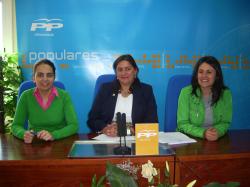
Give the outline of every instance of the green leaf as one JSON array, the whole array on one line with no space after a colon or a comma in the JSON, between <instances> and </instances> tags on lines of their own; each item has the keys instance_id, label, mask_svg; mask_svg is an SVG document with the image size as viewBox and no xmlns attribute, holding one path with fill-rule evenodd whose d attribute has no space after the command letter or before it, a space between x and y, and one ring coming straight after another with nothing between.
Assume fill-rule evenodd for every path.
<instances>
[{"instance_id":1,"label":"green leaf","mask_svg":"<svg viewBox=\"0 0 250 187\"><path fill-rule=\"evenodd\" d=\"M129 175L128 172L125 171L119 168L115 165L109 162L107 162L106 169L106 176L111 185L111 186L116 187L137 187L137 184L132 176Z\"/></svg>"},{"instance_id":2,"label":"green leaf","mask_svg":"<svg viewBox=\"0 0 250 187\"><path fill-rule=\"evenodd\" d=\"M94 177L92 179L91 187L96 187L97 186L96 175L94 175Z\"/></svg>"},{"instance_id":3,"label":"green leaf","mask_svg":"<svg viewBox=\"0 0 250 187\"><path fill-rule=\"evenodd\" d=\"M18 64L18 55L17 53L11 54L5 53L0 54L1 58L0 59L0 75L3 75L0 79L0 88L1 92L0 93L3 97L3 100L0 101L0 108L3 109L4 113L5 120L7 116L14 117L16 105L17 103L17 96L18 88L23 79L21 69L19 65ZM10 130L6 128L10 128L9 124L5 124L5 130L7 132Z\"/></svg>"},{"instance_id":4,"label":"green leaf","mask_svg":"<svg viewBox=\"0 0 250 187\"><path fill-rule=\"evenodd\" d=\"M98 180L97 187L100 187L105 186L103 185L106 177L106 176L105 175L103 176Z\"/></svg>"},{"instance_id":5,"label":"green leaf","mask_svg":"<svg viewBox=\"0 0 250 187\"><path fill-rule=\"evenodd\" d=\"M94 177L92 179L91 187L102 187L105 185L103 184L106 176L102 176L98 181L97 183L97 178L95 174Z\"/></svg>"},{"instance_id":6,"label":"green leaf","mask_svg":"<svg viewBox=\"0 0 250 187\"><path fill-rule=\"evenodd\" d=\"M226 187L236 187L240 186L240 183L238 182L228 182L224 185L226 185Z\"/></svg>"},{"instance_id":7,"label":"green leaf","mask_svg":"<svg viewBox=\"0 0 250 187\"><path fill-rule=\"evenodd\" d=\"M110 185L112 187L126 187L124 185L119 178L120 177L114 176L113 175L112 179L109 179Z\"/></svg>"},{"instance_id":8,"label":"green leaf","mask_svg":"<svg viewBox=\"0 0 250 187\"><path fill-rule=\"evenodd\" d=\"M156 187L166 187L162 184L158 184L158 186Z\"/></svg>"},{"instance_id":9,"label":"green leaf","mask_svg":"<svg viewBox=\"0 0 250 187\"><path fill-rule=\"evenodd\" d=\"M170 174L166 168L164 171L164 173L166 177L170 177Z\"/></svg>"},{"instance_id":10,"label":"green leaf","mask_svg":"<svg viewBox=\"0 0 250 187\"><path fill-rule=\"evenodd\" d=\"M221 184L217 182L212 182L208 184L203 187L236 187L240 186L240 183L238 182L228 182L225 184Z\"/></svg>"},{"instance_id":11,"label":"green leaf","mask_svg":"<svg viewBox=\"0 0 250 187\"><path fill-rule=\"evenodd\" d=\"M221 184L217 182L212 182L208 184L203 187L221 187Z\"/></svg>"}]
</instances>

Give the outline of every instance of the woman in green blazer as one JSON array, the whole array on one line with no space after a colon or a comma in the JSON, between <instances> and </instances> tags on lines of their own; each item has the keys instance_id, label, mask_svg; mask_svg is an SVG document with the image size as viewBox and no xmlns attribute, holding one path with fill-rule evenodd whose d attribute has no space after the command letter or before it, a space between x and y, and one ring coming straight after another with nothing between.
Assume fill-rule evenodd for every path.
<instances>
[{"instance_id":1,"label":"woman in green blazer","mask_svg":"<svg viewBox=\"0 0 250 187\"><path fill-rule=\"evenodd\" d=\"M192 77L191 85L188 86L182 89L179 98L178 102L177 121L177 130L184 133L197 137L206 139L210 141L215 141L226 133L230 125L232 118L232 95L230 90L224 85L223 76L222 72L221 67L217 59L211 56L204 56L195 65Z\"/></svg>"}]
</instances>

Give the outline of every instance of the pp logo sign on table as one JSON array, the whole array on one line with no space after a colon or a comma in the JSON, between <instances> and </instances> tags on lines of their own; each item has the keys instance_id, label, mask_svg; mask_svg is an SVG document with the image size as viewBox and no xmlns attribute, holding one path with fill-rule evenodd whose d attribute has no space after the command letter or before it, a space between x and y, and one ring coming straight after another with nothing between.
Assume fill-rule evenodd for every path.
<instances>
[{"instance_id":1,"label":"pp logo sign on table","mask_svg":"<svg viewBox=\"0 0 250 187\"><path fill-rule=\"evenodd\" d=\"M159 130L158 123L146 123L142 124L135 124L135 128L136 150L136 155L155 155L159 154L159 144L158 146L159 138Z\"/></svg>"}]
</instances>

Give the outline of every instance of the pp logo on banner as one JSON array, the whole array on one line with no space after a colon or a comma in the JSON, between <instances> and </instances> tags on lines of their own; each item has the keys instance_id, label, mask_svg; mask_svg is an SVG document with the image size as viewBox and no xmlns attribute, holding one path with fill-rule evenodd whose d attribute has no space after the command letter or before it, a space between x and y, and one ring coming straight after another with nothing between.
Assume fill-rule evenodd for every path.
<instances>
[{"instance_id":1,"label":"pp logo on banner","mask_svg":"<svg viewBox=\"0 0 250 187\"><path fill-rule=\"evenodd\" d=\"M31 26L31 31L36 32L34 31L38 31L42 32L42 31L46 32L50 32L56 29L64 28L62 27L64 26L61 19L48 19L44 18L42 19L34 20Z\"/></svg>"},{"instance_id":2,"label":"pp logo on banner","mask_svg":"<svg viewBox=\"0 0 250 187\"><path fill-rule=\"evenodd\" d=\"M136 138L135 136L136 142L136 155L158 155L159 153L159 144L158 146L159 139L158 141L159 135L158 128L158 123L146 123L142 124L135 124L135 132Z\"/></svg>"}]
</instances>

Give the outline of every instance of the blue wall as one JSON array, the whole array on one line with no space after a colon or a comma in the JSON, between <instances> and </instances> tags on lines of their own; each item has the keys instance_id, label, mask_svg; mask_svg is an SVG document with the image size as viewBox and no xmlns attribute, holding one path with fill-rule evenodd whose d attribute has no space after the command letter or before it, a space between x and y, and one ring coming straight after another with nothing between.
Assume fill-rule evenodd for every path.
<instances>
[{"instance_id":1,"label":"blue wall","mask_svg":"<svg viewBox=\"0 0 250 187\"><path fill-rule=\"evenodd\" d=\"M236 129L250 128L248 121L248 111L250 104L250 66L249 62L250 42L250 1L244 0L212 0L208 1L192 0L187 1L179 0L74 0L44 0L40 1L24 0L16 0L17 32L20 61L26 79L31 79L32 64L41 58L48 58L55 62L57 69L57 79L63 81L72 98L75 105L80 123L80 132L90 131L86 125L87 114L92 104L95 80L100 74L113 73L112 64L117 56L124 53L131 53L138 63L140 70L139 76L142 81L152 85L157 101L160 124L160 130L163 130L165 99L166 89L169 77L175 74L190 74L194 64L201 55L212 55L218 58L222 65L225 82L231 89L233 94L233 122L231 128Z\"/></svg>"}]
</instances>

